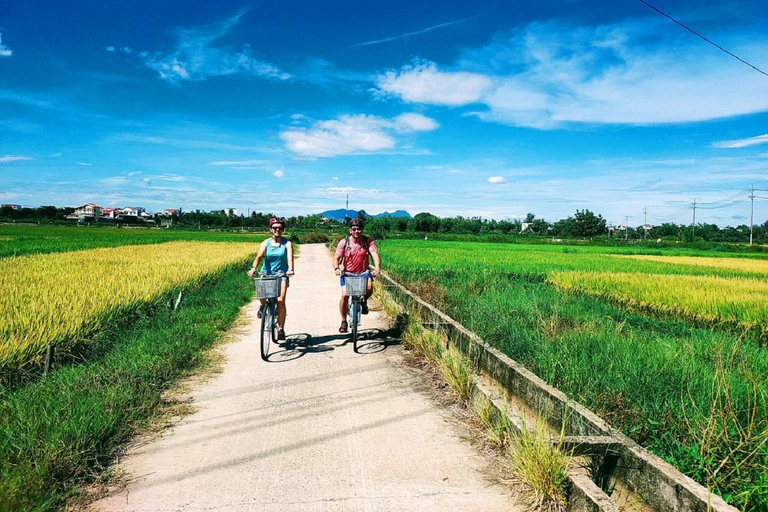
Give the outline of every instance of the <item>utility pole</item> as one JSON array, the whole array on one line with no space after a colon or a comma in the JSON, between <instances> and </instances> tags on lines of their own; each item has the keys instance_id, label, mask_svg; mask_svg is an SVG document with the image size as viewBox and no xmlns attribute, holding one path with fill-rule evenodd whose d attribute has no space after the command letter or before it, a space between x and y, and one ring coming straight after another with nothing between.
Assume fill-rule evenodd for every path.
<instances>
[{"instance_id":1,"label":"utility pole","mask_svg":"<svg viewBox=\"0 0 768 512\"><path fill-rule=\"evenodd\" d=\"M644 235L643 239L646 240L647 238L647 230L648 232L647 225L647 207L644 207L644 227L643 225L644 231Z\"/></svg>"},{"instance_id":2,"label":"utility pole","mask_svg":"<svg viewBox=\"0 0 768 512\"><path fill-rule=\"evenodd\" d=\"M696 200L694 197L693 204L693 211L692 232L692 242L695 242L695 227L696 219L695 221L696 215Z\"/></svg>"},{"instance_id":3,"label":"utility pole","mask_svg":"<svg viewBox=\"0 0 768 512\"><path fill-rule=\"evenodd\" d=\"M752 246L753 242L753 231L754 219L753 221L754 215L754 197L755 199L754 190L754 185L752 185L751 190L749 197L751 199L751 203L750 226L750 238L749 245Z\"/></svg>"},{"instance_id":4,"label":"utility pole","mask_svg":"<svg viewBox=\"0 0 768 512\"><path fill-rule=\"evenodd\" d=\"M348 216L348 209L349 211L348 201L349 197L347 193L346 198L346 203L344 219L345 223L346 223Z\"/></svg>"},{"instance_id":5,"label":"utility pole","mask_svg":"<svg viewBox=\"0 0 768 512\"><path fill-rule=\"evenodd\" d=\"M629 216L625 216L625 241L628 240L628 233L629 229L628 222Z\"/></svg>"}]
</instances>

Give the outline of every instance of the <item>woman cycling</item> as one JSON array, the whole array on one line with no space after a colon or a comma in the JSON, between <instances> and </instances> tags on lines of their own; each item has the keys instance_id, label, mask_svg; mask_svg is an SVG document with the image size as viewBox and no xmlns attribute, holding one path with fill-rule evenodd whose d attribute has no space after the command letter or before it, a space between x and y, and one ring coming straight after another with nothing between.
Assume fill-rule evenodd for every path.
<instances>
[{"instance_id":1,"label":"woman cycling","mask_svg":"<svg viewBox=\"0 0 768 512\"><path fill-rule=\"evenodd\" d=\"M285 340L284 326L286 315L286 308L285 301L289 280L287 276L294 275L294 259L292 241L283 238L286 223L284 218L276 218L272 217L269 222L271 238L264 240L260 246L252 267L247 274L249 278L253 278L262 259L264 260L260 273L268 275L283 274L280 294L277 300L278 340ZM261 317L265 301L261 298L261 305L257 317Z\"/></svg>"}]
</instances>

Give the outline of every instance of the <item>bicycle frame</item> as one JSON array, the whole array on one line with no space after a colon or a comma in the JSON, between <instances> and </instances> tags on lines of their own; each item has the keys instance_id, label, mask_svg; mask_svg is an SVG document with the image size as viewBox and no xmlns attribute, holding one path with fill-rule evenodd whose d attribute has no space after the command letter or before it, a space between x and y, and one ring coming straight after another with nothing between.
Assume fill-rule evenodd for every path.
<instances>
[{"instance_id":1,"label":"bicycle frame","mask_svg":"<svg viewBox=\"0 0 768 512\"><path fill-rule=\"evenodd\" d=\"M264 302L261 308L262 316L261 321L260 344L260 350L261 356L264 361L268 361L270 343L277 343L277 332L278 328L277 319L277 297L282 293L282 278L286 275L283 273L269 275L259 274L259 279L276 280L278 284L277 296L263 298ZM258 282L256 284L258 291Z\"/></svg>"},{"instance_id":2,"label":"bicycle frame","mask_svg":"<svg viewBox=\"0 0 768 512\"><path fill-rule=\"evenodd\" d=\"M348 295L350 303L349 302L348 313L351 337L353 343L354 351L358 352L358 330L361 318L362 299L367 293L367 279L365 291L361 294L354 294ZM355 274L353 273L345 273L342 275L346 278L350 277L365 277L370 280L371 274L367 269L365 272Z\"/></svg>"}]
</instances>

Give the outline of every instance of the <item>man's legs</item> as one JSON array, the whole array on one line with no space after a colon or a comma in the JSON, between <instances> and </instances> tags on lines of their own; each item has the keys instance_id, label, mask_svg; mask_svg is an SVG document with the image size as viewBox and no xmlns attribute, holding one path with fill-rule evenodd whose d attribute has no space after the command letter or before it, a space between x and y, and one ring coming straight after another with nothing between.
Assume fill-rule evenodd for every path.
<instances>
[{"instance_id":1,"label":"man's legs","mask_svg":"<svg viewBox=\"0 0 768 512\"><path fill-rule=\"evenodd\" d=\"M338 332L346 333L348 328L347 322L348 304L348 297L345 292L345 289L342 285L341 290L341 298L339 303L339 307L341 318L341 325Z\"/></svg>"}]
</instances>

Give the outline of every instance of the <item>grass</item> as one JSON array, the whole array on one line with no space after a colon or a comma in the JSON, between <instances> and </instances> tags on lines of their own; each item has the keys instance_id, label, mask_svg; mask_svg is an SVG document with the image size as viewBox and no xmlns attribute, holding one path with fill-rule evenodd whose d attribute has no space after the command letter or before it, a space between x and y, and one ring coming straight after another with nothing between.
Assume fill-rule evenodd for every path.
<instances>
[{"instance_id":1,"label":"grass","mask_svg":"<svg viewBox=\"0 0 768 512\"><path fill-rule=\"evenodd\" d=\"M222 332L235 320L243 303L251 299L253 294L251 283L243 278L242 268L228 270L217 282L207 284L189 293L178 311L159 309L154 316L144 316L130 326L100 333L99 337L109 338L112 350L86 363L59 368L46 378L4 393L0 402L0 510L31 512L55 510L78 496L78 485L91 479L113 461L125 441L142 428L162 404L161 394L179 378L189 374L207 361L205 351L219 340Z\"/></svg>"},{"instance_id":2,"label":"grass","mask_svg":"<svg viewBox=\"0 0 768 512\"><path fill-rule=\"evenodd\" d=\"M703 328L673 313L661 316L584 294L567 294L545 282L549 268L538 255L519 251L473 256L470 244L458 244L455 253L447 244L440 247L440 258L429 253L419 262L420 249L403 245L392 247L388 241L382 246L390 272L401 282L550 383L597 412L613 425L737 507L754 512L768 509L768 445L768 350L729 328L719 328L717 322ZM684 276L690 267L696 276L711 276L710 269L701 265L676 265L657 262L640 262L636 280L643 280L653 268L646 264L667 265L666 277ZM581 262L558 259L552 265L577 269ZM621 262L626 273L631 262L610 256L597 256ZM733 269L718 268L712 271L722 279ZM747 279L741 270L734 274L756 284L756 273ZM600 260L588 264L602 271L606 270ZM476 244L476 250L484 254L487 244ZM585 252L584 257L597 257ZM560 253L569 257L576 253Z\"/></svg>"},{"instance_id":3,"label":"grass","mask_svg":"<svg viewBox=\"0 0 768 512\"><path fill-rule=\"evenodd\" d=\"M208 232L204 231L137 228L62 226L0 225L0 259L31 254L41 254L76 251L106 247L115 247L133 245L154 244L180 240L195 241L244 242L257 244L270 234Z\"/></svg>"},{"instance_id":4,"label":"grass","mask_svg":"<svg viewBox=\"0 0 768 512\"><path fill-rule=\"evenodd\" d=\"M521 481L532 490L536 498L535 507L540 510L555 512L567 511L567 494L568 474L571 463L571 456L563 451L559 442L555 442L549 437L547 426L543 423L531 429L524 426L519 434L513 435L507 448L507 452L512 469Z\"/></svg>"},{"instance_id":5,"label":"grass","mask_svg":"<svg viewBox=\"0 0 768 512\"><path fill-rule=\"evenodd\" d=\"M141 307L157 307L157 301L170 291L183 289L213 278L226 266L240 263L254 252L255 244L176 241L160 244L102 248L88 250L0 259L0 340L0 384L14 379L17 374L38 367L48 344L55 346L57 358L65 358L83 346L91 343L90 339L108 325L132 316Z\"/></svg>"}]
</instances>

